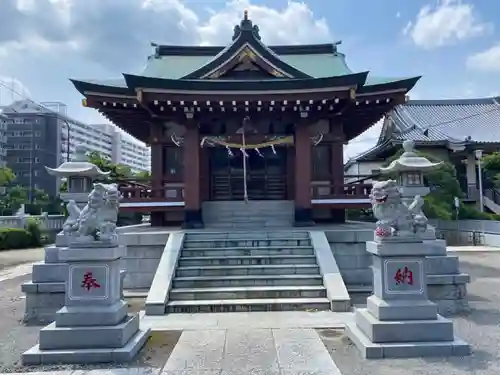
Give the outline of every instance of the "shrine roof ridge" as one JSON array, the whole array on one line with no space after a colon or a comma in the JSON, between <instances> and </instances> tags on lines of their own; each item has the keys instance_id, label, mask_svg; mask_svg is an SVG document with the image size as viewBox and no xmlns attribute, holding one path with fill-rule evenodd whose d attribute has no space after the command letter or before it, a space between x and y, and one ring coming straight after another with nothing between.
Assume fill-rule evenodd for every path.
<instances>
[{"instance_id":1,"label":"shrine roof ridge","mask_svg":"<svg viewBox=\"0 0 500 375\"><path fill-rule=\"evenodd\" d=\"M218 54L228 46L193 46L171 45L166 45L152 44L156 49L156 57L167 56L214 56ZM308 55L339 53L336 48L341 42L336 42L334 43L290 45L284 45L266 46L278 55Z\"/></svg>"},{"instance_id":2,"label":"shrine roof ridge","mask_svg":"<svg viewBox=\"0 0 500 375\"><path fill-rule=\"evenodd\" d=\"M317 89L329 87L353 87L362 86L365 82L369 72L362 72L348 75L319 78L304 78L277 80L217 80L195 79L162 79L151 77L146 77L138 75L124 74L125 81L130 89L141 88L151 88L181 90L196 90L219 91L230 90L235 92L242 91L253 91L274 89L279 90L310 89ZM241 85L242 81L245 85Z\"/></svg>"}]
</instances>

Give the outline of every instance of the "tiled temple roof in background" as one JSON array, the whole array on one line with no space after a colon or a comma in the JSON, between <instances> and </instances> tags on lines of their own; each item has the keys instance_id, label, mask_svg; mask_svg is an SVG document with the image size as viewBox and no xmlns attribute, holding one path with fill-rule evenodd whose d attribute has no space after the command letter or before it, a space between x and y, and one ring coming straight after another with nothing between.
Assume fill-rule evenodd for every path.
<instances>
[{"instance_id":1,"label":"tiled temple roof in background","mask_svg":"<svg viewBox=\"0 0 500 375\"><path fill-rule=\"evenodd\" d=\"M405 140L413 140L418 145L443 145L451 149L462 148L469 144L500 143L500 98L482 98L478 99L438 100L411 100L404 104L397 106L385 119L377 144L371 149L353 158L347 162L346 166L358 160L369 160L374 157L380 152Z\"/></svg>"}]
</instances>

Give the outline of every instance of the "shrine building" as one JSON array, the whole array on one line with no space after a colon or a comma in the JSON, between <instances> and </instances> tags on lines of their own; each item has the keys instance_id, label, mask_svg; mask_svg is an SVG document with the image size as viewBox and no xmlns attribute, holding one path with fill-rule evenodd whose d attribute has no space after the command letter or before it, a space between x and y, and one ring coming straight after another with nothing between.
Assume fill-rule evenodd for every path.
<instances>
[{"instance_id":1,"label":"shrine building","mask_svg":"<svg viewBox=\"0 0 500 375\"><path fill-rule=\"evenodd\" d=\"M266 46L261 39L258 26L253 24L246 11L240 24L235 26L232 41L225 47L154 45L154 54L148 58L147 66L141 74L124 74L122 79L99 81L71 80L83 97L83 105L96 109L116 125L151 146L152 180L122 186L122 210L150 212L152 225L159 226L182 220L186 228L201 227L203 203L211 201L250 201L285 200L294 202L296 225L307 224L319 219L343 222L346 208L367 207L370 185L344 183L343 145L366 130L397 105L405 102L406 95L421 77L401 78L380 78L368 72L352 72L347 65L344 55L337 50L341 42L327 44Z\"/></svg>"}]
</instances>

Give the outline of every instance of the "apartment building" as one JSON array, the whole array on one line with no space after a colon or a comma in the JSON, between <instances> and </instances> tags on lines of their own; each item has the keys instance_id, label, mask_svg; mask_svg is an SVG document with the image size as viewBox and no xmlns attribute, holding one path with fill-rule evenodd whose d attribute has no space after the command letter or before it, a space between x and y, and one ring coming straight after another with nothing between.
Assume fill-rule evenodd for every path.
<instances>
[{"instance_id":1,"label":"apartment building","mask_svg":"<svg viewBox=\"0 0 500 375\"><path fill-rule=\"evenodd\" d=\"M54 168L67 160L73 160L76 145L83 145L90 151L96 151L109 158L115 163L119 163L129 166L133 172L150 171L150 150L144 144L109 124L88 125L67 116L67 108L63 103L55 102L38 104L28 100L21 100L3 108L6 142L6 162L16 175L18 184L25 186L42 189L53 196L58 194L60 182L45 171L45 166Z\"/></svg>"}]
</instances>

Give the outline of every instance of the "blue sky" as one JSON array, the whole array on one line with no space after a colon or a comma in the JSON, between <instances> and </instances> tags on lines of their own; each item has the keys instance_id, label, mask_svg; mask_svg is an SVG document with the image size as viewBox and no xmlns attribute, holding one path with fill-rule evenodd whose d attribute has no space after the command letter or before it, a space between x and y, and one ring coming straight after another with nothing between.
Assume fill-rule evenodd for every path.
<instances>
[{"instance_id":1,"label":"blue sky","mask_svg":"<svg viewBox=\"0 0 500 375\"><path fill-rule=\"evenodd\" d=\"M176 44L225 44L229 42L233 26L239 21L244 9L248 9L252 20L260 26L263 41L272 44L314 43L343 40L339 50L346 54L349 66L356 71L371 70L375 75L400 77L422 75L422 80L410 94L411 98L420 99L474 97L500 95L500 2L493 0L311 0L307 1L263 0L248 1L190 0L3 0L0 21L0 78L4 84L12 85L18 93L30 95L35 101L61 101L67 103L70 116L92 123L104 121L95 111L81 108L79 95L69 82L67 78L116 78L123 72L139 73L151 49L149 41ZM349 148L349 156L370 146L379 132L376 126ZM0 103L4 104L16 96L0 88Z\"/></svg>"}]
</instances>

